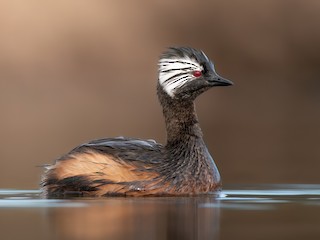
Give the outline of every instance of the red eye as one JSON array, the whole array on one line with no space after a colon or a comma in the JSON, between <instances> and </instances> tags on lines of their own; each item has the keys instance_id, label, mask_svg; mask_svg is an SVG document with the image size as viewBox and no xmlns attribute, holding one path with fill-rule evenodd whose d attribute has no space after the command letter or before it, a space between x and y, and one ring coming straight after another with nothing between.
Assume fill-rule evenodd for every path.
<instances>
[{"instance_id":1,"label":"red eye","mask_svg":"<svg viewBox=\"0 0 320 240\"><path fill-rule=\"evenodd\" d=\"M195 71L193 71L193 76L196 77L200 77L202 74L202 72L197 70Z\"/></svg>"}]
</instances>

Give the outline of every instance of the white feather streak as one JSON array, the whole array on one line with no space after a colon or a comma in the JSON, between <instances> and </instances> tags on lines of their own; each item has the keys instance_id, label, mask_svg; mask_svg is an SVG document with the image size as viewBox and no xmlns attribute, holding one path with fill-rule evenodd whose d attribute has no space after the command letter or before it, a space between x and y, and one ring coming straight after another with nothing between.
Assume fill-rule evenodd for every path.
<instances>
[{"instance_id":1,"label":"white feather streak","mask_svg":"<svg viewBox=\"0 0 320 240\"><path fill-rule=\"evenodd\" d=\"M185 57L186 58L175 58L161 59L159 62L159 82L165 91L173 98L175 94L175 91L181 87L188 82L194 80L193 71L202 71L203 68L196 60Z\"/></svg>"}]
</instances>

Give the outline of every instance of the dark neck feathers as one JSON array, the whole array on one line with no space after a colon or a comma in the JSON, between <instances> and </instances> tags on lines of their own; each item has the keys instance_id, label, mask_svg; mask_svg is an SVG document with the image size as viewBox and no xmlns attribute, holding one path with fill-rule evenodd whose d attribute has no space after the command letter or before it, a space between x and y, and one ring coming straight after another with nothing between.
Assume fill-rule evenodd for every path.
<instances>
[{"instance_id":1,"label":"dark neck feathers","mask_svg":"<svg viewBox=\"0 0 320 240\"><path fill-rule=\"evenodd\" d=\"M170 179L170 181L181 186L185 184L186 177L188 180L189 187L195 188L207 187L208 185L217 186L214 184L220 184L220 176L218 171L210 154L207 149L202 137L202 133L195 110L194 101L185 99L181 100L174 99L164 92L160 85L158 85L158 97L163 108L163 112L165 119L167 134L167 143L165 146L168 156L164 161L163 169L159 170Z\"/></svg>"},{"instance_id":2,"label":"dark neck feathers","mask_svg":"<svg viewBox=\"0 0 320 240\"><path fill-rule=\"evenodd\" d=\"M195 105L193 100L183 99L173 99L166 93L164 91L159 84L157 88L159 100L161 104L163 109L163 113L165 120L167 135L167 147L182 143L192 139L202 139L202 132L198 120L195 109Z\"/></svg>"}]
</instances>

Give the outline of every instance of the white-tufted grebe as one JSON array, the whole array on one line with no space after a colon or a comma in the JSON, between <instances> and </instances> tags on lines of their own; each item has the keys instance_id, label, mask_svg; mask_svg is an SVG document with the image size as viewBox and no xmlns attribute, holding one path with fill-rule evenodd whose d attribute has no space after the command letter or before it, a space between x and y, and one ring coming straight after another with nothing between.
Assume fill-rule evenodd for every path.
<instances>
[{"instance_id":1,"label":"white-tufted grebe","mask_svg":"<svg viewBox=\"0 0 320 240\"><path fill-rule=\"evenodd\" d=\"M71 195L86 196L139 196L188 195L206 193L221 189L221 181L219 172L204 142L195 109L194 101L197 96L214 86L225 86L232 85L232 82L219 76L216 72L213 64L203 52L189 47L172 47L163 53L159 61L159 74L157 90L158 97L163 109L165 119L167 135L167 142L164 146L152 140L145 140L123 137L94 140L79 146L55 161L54 165L47 165L41 184L44 196L49 197L63 197Z\"/></svg>"}]
</instances>

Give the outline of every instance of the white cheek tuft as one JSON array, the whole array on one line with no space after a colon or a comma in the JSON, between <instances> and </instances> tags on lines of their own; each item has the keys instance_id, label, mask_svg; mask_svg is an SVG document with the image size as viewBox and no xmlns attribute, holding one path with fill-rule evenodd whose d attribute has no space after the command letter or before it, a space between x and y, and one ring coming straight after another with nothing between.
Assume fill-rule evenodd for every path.
<instances>
[{"instance_id":1,"label":"white cheek tuft","mask_svg":"<svg viewBox=\"0 0 320 240\"><path fill-rule=\"evenodd\" d=\"M177 89L178 89L188 82L194 80L193 71L202 71L203 68L196 60L185 57L186 58L175 58L161 59L159 62L159 82L165 91L173 98Z\"/></svg>"}]
</instances>

